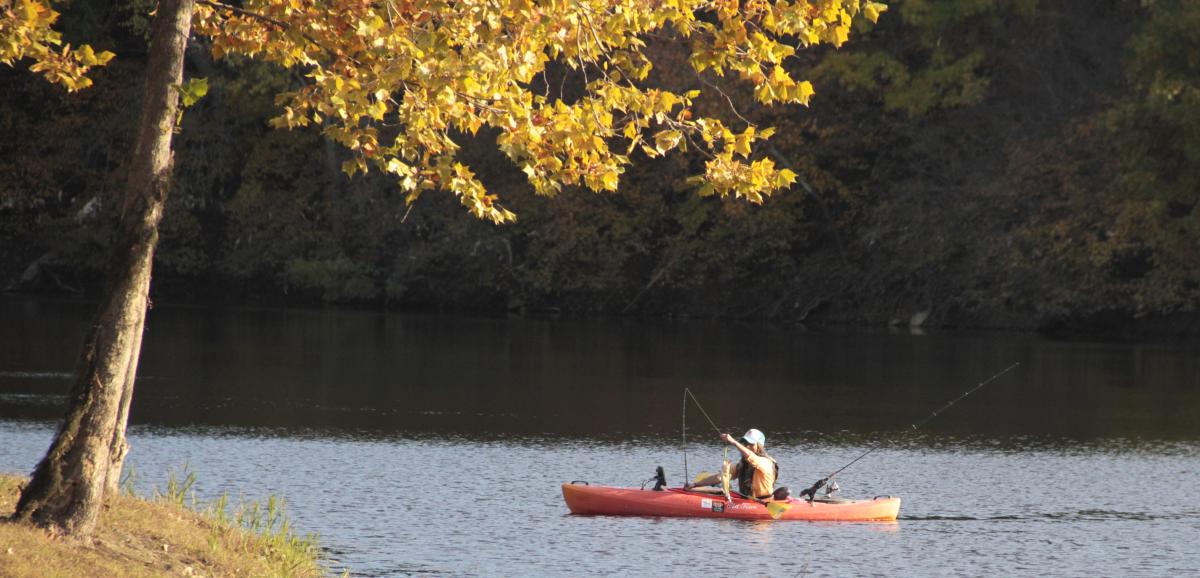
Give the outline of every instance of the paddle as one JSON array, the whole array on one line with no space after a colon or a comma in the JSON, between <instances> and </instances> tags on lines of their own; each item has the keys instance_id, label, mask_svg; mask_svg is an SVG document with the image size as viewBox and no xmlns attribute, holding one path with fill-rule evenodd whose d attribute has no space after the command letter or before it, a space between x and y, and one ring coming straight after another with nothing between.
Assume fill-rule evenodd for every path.
<instances>
[{"instance_id":1,"label":"paddle","mask_svg":"<svg viewBox=\"0 0 1200 578\"><path fill-rule=\"evenodd\" d=\"M773 501L755 500L764 504L770 516L774 519L778 519L793 506L790 502ZM726 459L722 469L724 473L721 477L722 492L725 496L727 500L731 499L730 491L731 479L728 460ZM714 475L708 472L702 472L693 479L693 484L696 484Z\"/></svg>"},{"instance_id":2,"label":"paddle","mask_svg":"<svg viewBox=\"0 0 1200 578\"><path fill-rule=\"evenodd\" d=\"M791 504L786 502L769 501L765 504L768 512L771 515L772 519L778 519L787 511L791 508Z\"/></svg>"}]
</instances>

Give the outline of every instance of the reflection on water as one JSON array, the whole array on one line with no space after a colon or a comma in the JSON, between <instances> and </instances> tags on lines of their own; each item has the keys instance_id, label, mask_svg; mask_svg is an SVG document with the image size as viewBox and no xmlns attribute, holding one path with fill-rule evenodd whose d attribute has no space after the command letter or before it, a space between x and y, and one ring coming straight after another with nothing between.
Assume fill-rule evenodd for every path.
<instances>
[{"instance_id":1,"label":"reflection on water","mask_svg":"<svg viewBox=\"0 0 1200 578\"><path fill-rule=\"evenodd\" d=\"M1013 335L811 333L743 325L514 321L327 311L227 311L160 307L150 317L133 415L131 463L146 491L186 464L198 474L201 497L282 495L299 527L320 532L332 558L358 575L696 575L1045 575L1183 575L1200 573L1200 513L1193 488L1200 472L1200 364L1195 345L1059 342ZM557 485L572 478L628 487L639 484L661 463L672 485L683 481L682 388L690 387L722 429L763 428L787 486L803 487L879 443L883 447L838 477L846 497L892 494L905 498L896 524L745 523L568 516ZM0 299L0 471L29 471L48 445L90 310L77 304ZM693 407L688 413L688 475L718 466L722 454L715 433ZM912 436L904 430L936 408L1016 360L1023 366L968 398Z\"/></svg>"},{"instance_id":2,"label":"reflection on water","mask_svg":"<svg viewBox=\"0 0 1200 578\"><path fill-rule=\"evenodd\" d=\"M809 333L793 329L707 323L651 324L628 322L497 320L330 311L220 310L156 308L149 321L133 415L134 423L177 426L194 424L349 429L402 433L431 432L479 437L542 434L571 437L619 439L630 435L678 437L683 387L690 387L722 428L744 428L750 418L775 441L836 443L848 436L900 431L946 401L1015 361L1023 364L930 423L924 431L948 435L983 435L1003 440L1016 435L1049 436L1078 440L1104 438L1200 440L1200 353L1195 345L1054 342L1030 336L935 334L923 336L850 333ZM0 394L59 395L66 389L89 309L80 304L0 299ZM55 398L47 397L43 408L25 398L16 406L0 398L0 416L54 420L60 414ZM709 428L693 409L690 430L699 436Z\"/></svg>"}]
</instances>

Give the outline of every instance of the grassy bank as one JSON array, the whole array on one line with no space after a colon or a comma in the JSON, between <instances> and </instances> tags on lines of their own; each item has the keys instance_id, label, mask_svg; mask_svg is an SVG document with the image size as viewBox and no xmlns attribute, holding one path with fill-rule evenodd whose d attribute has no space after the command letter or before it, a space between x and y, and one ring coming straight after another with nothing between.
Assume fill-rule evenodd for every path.
<instances>
[{"instance_id":1,"label":"grassy bank","mask_svg":"<svg viewBox=\"0 0 1200 578\"><path fill-rule=\"evenodd\" d=\"M0 474L0 577L63 577L90 576L127 577L166 576L227 577L319 577L325 573L318 560L314 539L295 537L273 500L266 509L255 506L240 508L232 515L226 514L224 501L196 510L185 506L186 489L174 484L165 493L149 499L127 495L116 496L106 508L92 545L81 545L68 540L54 539L46 531L6 521L14 510L22 477Z\"/></svg>"}]
</instances>

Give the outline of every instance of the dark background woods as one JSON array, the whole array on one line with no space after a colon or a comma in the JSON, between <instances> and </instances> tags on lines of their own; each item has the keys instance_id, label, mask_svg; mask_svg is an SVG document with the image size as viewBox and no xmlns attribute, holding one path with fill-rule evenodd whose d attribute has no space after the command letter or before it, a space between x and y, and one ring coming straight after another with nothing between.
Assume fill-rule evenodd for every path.
<instances>
[{"instance_id":1,"label":"dark background woods","mask_svg":"<svg viewBox=\"0 0 1200 578\"><path fill-rule=\"evenodd\" d=\"M465 159L489 186L505 195L520 221L504 228L477 222L448 195L427 194L409 210L395 184L378 175L348 179L338 170L344 154L315 131L269 129L273 95L303 81L298 75L248 61L213 62L202 45L192 45L188 74L209 77L210 93L185 115L176 153L175 181L158 254L154 293L157 300L278 304L343 303L417 309L743 318L826 324L924 321L926 325L1093 331L1191 331L1200 296L1200 257L1195 206L1200 193L1200 4L1180 1L907 0L893 3L879 24L839 50L810 50L800 73L818 88L811 107L757 108L737 80L693 76L676 46L663 42L655 81L674 87L720 86L744 117L780 130L761 151L799 172L803 183L760 206L698 197L681 183L702 161L686 155L638 162L614 196L567 190L555 200L533 197L519 172L492 151L483 132L476 143L464 138ZM145 5L77 2L63 14L67 38L114 50L119 58L95 75L96 86L72 96L20 69L0 68L0 286L46 292L92 292L98 287L135 122L145 47ZM707 108L737 122L726 100L711 90Z\"/></svg>"}]
</instances>

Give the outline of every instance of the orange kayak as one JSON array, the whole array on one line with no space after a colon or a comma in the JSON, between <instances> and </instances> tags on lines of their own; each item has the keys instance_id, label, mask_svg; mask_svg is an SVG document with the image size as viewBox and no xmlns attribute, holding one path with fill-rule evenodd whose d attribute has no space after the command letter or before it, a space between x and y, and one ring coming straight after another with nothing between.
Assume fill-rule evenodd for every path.
<instances>
[{"instance_id":1,"label":"orange kayak","mask_svg":"<svg viewBox=\"0 0 1200 578\"><path fill-rule=\"evenodd\" d=\"M581 483L563 483L562 488L563 498L573 514L717 518L755 520L773 520L765 504L749 499L734 497L728 502L720 495L688 491L678 488L668 488L660 491L592 485ZM801 499L790 498L785 502L778 502L787 508L778 519L820 521L892 521L897 518L901 501L898 497L882 496L867 500L815 500L811 502Z\"/></svg>"}]
</instances>

